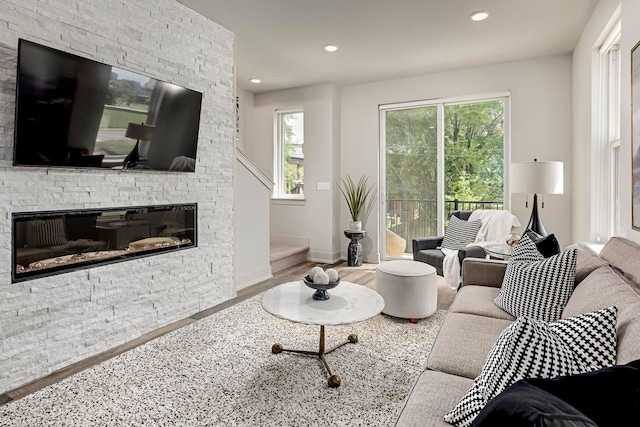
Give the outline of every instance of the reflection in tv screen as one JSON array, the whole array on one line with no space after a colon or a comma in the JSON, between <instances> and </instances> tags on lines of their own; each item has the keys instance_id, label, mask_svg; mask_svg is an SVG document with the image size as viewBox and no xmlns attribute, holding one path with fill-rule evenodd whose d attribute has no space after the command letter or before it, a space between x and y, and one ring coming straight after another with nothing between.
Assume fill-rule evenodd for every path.
<instances>
[{"instance_id":1,"label":"reflection in tv screen","mask_svg":"<svg viewBox=\"0 0 640 427\"><path fill-rule=\"evenodd\" d=\"M26 166L73 167L183 171L194 172L195 164L202 95L198 92L132 72L20 39L19 45L14 164Z\"/></svg>"}]
</instances>

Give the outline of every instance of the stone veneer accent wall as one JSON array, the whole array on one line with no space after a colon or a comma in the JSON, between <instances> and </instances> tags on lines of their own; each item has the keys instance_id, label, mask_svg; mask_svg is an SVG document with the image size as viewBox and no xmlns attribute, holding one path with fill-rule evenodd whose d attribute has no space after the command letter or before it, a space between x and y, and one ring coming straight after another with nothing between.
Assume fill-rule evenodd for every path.
<instances>
[{"instance_id":1,"label":"stone veneer accent wall","mask_svg":"<svg viewBox=\"0 0 640 427\"><path fill-rule=\"evenodd\" d=\"M173 0L1 0L0 5L0 393L9 390L75 362L227 300L235 295L233 284L233 170L235 127L233 58L233 33ZM12 167L17 46L19 37L200 91L203 95L196 173L176 173ZM15 284L11 283L11 212L180 203L198 202L198 248L160 255Z\"/></svg>"}]
</instances>

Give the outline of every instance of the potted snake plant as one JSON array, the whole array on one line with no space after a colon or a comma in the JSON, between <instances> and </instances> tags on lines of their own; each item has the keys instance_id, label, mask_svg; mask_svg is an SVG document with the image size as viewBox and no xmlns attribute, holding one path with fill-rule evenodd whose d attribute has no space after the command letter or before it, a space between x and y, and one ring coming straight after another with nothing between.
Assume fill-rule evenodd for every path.
<instances>
[{"instance_id":1,"label":"potted snake plant","mask_svg":"<svg viewBox=\"0 0 640 427\"><path fill-rule=\"evenodd\" d=\"M346 177L342 179L342 184L339 188L348 206L352 220L349 227L353 231L362 231L362 223L360 219L366 207L367 202L373 193L374 186L368 186L368 176L362 176L356 184L348 174Z\"/></svg>"}]
</instances>

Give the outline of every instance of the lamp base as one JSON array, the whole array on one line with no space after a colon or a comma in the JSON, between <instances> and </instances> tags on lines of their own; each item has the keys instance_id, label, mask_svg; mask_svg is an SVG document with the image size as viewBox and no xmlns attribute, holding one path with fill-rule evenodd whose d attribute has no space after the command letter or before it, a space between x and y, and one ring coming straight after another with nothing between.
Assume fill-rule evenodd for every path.
<instances>
[{"instance_id":1,"label":"lamp base","mask_svg":"<svg viewBox=\"0 0 640 427\"><path fill-rule=\"evenodd\" d=\"M534 194L532 211L530 219L525 229L529 229L542 236L547 236L548 234L546 230L538 213L538 209L537 194Z\"/></svg>"},{"instance_id":2,"label":"lamp base","mask_svg":"<svg viewBox=\"0 0 640 427\"><path fill-rule=\"evenodd\" d=\"M139 150L139 140L138 139L134 147L130 153L128 154L124 160L123 169L130 169L136 166L138 161L140 160L139 155L138 148Z\"/></svg>"}]
</instances>

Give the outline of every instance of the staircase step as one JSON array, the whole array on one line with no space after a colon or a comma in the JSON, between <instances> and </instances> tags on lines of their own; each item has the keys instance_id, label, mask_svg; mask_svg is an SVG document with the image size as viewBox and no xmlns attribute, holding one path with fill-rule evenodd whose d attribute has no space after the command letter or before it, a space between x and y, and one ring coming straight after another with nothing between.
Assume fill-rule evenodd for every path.
<instances>
[{"instance_id":1,"label":"staircase step","mask_svg":"<svg viewBox=\"0 0 640 427\"><path fill-rule=\"evenodd\" d=\"M287 268L306 262L307 260L309 248L307 247L295 246L277 243L270 243L270 262L272 274L276 273Z\"/></svg>"}]
</instances>

